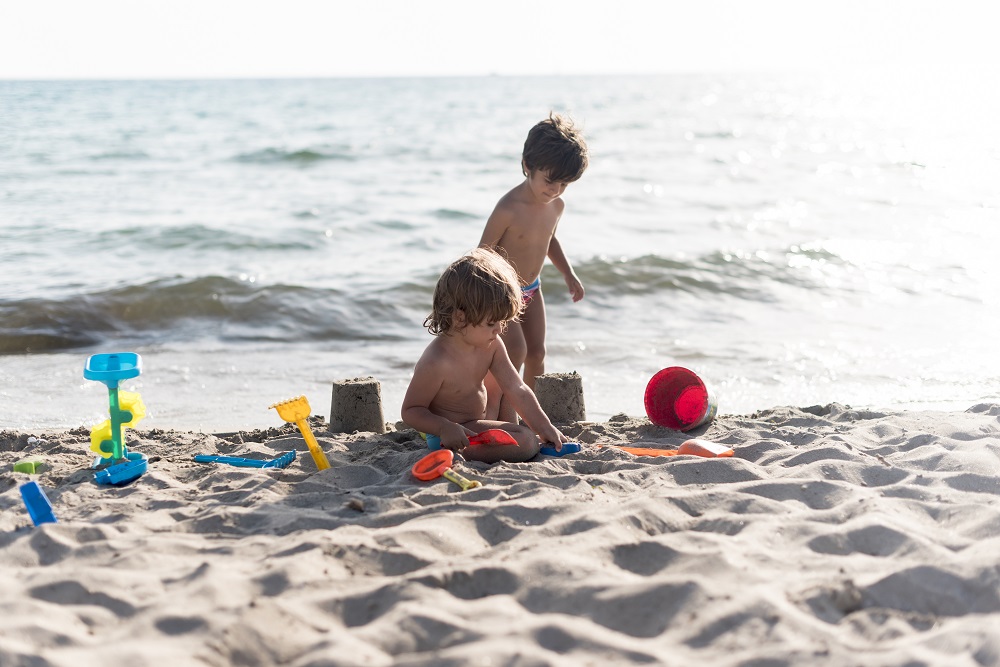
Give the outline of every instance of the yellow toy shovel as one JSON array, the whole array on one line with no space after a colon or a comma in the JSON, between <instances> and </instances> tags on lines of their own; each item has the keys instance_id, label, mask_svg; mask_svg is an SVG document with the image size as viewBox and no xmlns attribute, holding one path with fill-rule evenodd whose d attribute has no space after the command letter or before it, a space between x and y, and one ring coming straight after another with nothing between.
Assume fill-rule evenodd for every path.
<instances>
[{"instance_id":1,"label":"yellow toy shovel","mask_svg":"<svg viewBox=\"0 0 1000 667\"><path fill-rule=\"evenodd\" d=\"M318 470L324 470L331 466L316 440L306 420L310 415L311 409L307 399L304 395L274 404L268 407L276 409L279 416L285 421L291 423L296 423L307 445Z\"/></svg>"}]
</instances>

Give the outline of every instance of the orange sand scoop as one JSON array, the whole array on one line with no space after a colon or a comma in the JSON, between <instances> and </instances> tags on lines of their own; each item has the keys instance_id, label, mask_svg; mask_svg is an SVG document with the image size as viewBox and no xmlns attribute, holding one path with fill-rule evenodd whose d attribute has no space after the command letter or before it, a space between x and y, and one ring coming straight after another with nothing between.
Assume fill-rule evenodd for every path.
<instances>
[{"instance_id":1,"label":"orange sand scoop","mask_svg":"<svg viewBox=\"0 0 1000 667\"><path fill-rule=\"evenodd\" d=\"M311 409L307 399L304 395L274 404L268 408L274 408L283 420L290 423L296 423L307 445L318 470L323 470L330 467L328 460L316 440L306 420L310 415Z\"/></svg>"},{"instance_id":2,"label":"orange sand scoop","mask_svg":"<svg viewBox=\"0 0 1000 667\"><path fill-rule=\"evenodd\" d=\"M431 452L423 457L412 467L411 472L414 477L422 481L430 481L442 475L444 471L452 465L454 458L454 454L451 450L443 449L439 449Z\"/></svg>"},{"instance_id":3,"label":"orange sand scoop","mask_svg":"<svg viewBox=\"0 0 1000 667\"><path fill-rule=\"evenodd\" d=\"M701 439L690 439L681 444L677 450L669 449L648 448L624 446L615 446L616 448L637 456L655 456L660 457L682 455L691 455L709 458L731 457L734 453L732 449L727 446Z\"/></svg>"},{"instance_id":4,"label":"orange sand scoop","mask_svg":"<svg viewBox=\"0 0 1000 667\"><path fill-rule=\"evenodd\" d=\"M667 449L647 448L623 446L615 446L616 448L634 455L637 456L655 456L659 457L668 456L674 456L678 454L678 450Z\"/></svg>"},{"instance_id":5,"label":"orange sand scoop","mask_svg":"<svg viewBox=\"0 0 1000 667\"><path fill-rule=\"evenodd\" d=\"M431 452L419 460L411 469L413 476L422 481L429 481L442 476L460 486L463 491L471 489L482 487L482 483L478 481L470 481L456 472L451 468L454 458L454 454L451 450L439 449Z\"/></svg>"},{"instance_id":6,"label":"orange sand scoop","mask_svg":"<svg viewBox=\"0 0 1000 667\"><path fill-rule=\"evenodd\" d=\"M692 455L712 458L731 457L734 453L733 449L722 444L712 442L702 439L689 439L681 444L677 451L677 454L684 455Z\"/></svg>"}]
</instances>

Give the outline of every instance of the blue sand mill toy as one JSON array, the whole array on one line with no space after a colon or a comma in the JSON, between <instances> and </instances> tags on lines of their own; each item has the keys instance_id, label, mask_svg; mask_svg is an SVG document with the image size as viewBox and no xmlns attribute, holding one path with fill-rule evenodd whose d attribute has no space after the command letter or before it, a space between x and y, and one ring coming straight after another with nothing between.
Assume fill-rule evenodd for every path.
<instances>
[{"instance_id":1,"label":"blue sand mill toy","mask_svg":"<svg viewBox=\"0 0 1000 667\"><path fill-rule=\"evenodd\" d=\"M128 452L123 437L124 428L133 428L146 415L146 409L138 393L120 391L118 386L120 381L136 377L141 374L142 360L138 354L129 352L98 354L88 358L83 374L85 379L101 382L108 387L110 418L91 429L91 449L101 457L93 467L107 465L95 474L94 481L100 484L120 485L133 481L146 472L148 463L145 454Z\"/></svg>"}]
</instances>

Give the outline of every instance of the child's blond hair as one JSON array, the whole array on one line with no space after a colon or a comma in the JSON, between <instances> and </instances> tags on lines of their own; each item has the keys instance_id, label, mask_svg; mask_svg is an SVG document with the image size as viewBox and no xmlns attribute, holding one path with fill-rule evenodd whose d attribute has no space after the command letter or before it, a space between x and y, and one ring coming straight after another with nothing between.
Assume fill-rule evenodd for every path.
<instances>
[{"instance_id":1,"label":"child's blond hair","mask_svg":"<svg viewBox=\"0 0 1000 667\"><path fill-rule=\"evenodd\" d=\"M490 249L476 248L451 264L440 277L434 291L432 313L425 319L424 326L434 335L448 334L455 324L455 312L461 310L465 316L465 325L478 325L484 322L507 322L517 317L523 308L523 301L516 271L501 255Z\"/></svg>"}]
</instances>

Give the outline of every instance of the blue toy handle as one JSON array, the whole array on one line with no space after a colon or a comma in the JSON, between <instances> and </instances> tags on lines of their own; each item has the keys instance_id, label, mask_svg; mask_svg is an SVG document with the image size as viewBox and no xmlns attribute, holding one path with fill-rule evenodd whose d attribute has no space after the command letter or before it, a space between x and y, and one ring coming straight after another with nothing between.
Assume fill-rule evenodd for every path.
<instances>
[{"instance_id":1,"label":"blue toy handle","mask_svg":"<svg viewBox=\"0 0 1000 667\"><path fill-rule=\"evenodd\" d=\"M20 490L22 497L31 518L35 526L45 523L56 523L57 521L53 513L51 504L44 492L35 480L21 485Z\"/></svg>"},{"instance_id":2,"label":"blue toy handle","mask_svg":"<svg viewBox=\"0 0 1000 667\"><path fill-rule=\"evenodd\" d=\"M561 450L557 451L554 446L550 446L548 445L540 447L540 454L545 456L560 457L568 454L579 453L581 450L581 443L569 442L562 444Z\"/></svg>"},{"instance_id":3,"label":"blue toy handle","mask_svg":"<svg viewBox=\"0 0 1000 667\"><path fill-rule=\"evenodd\" d=\"M214 455L194 455L194 461L202 463L222 463L239 467L248 467L263 468L268 461L262 460L252 459L237 457L233 457Z\"/></svg>"},{"instance_id":4,"label":"blue toy handle","mask_svg":"<svg viewBox=\"0 0 1000 667\"><path fill-rule=\"evenodd\" d=\"M198 454L194 456L194 461L202 463L219 463L226 464L238 467L269 468L275 467L282 468L288 466L291 462L295 460L295 450L285 453L273 459L265 460L215 455Z\"/></svg>"}]
</instances>

